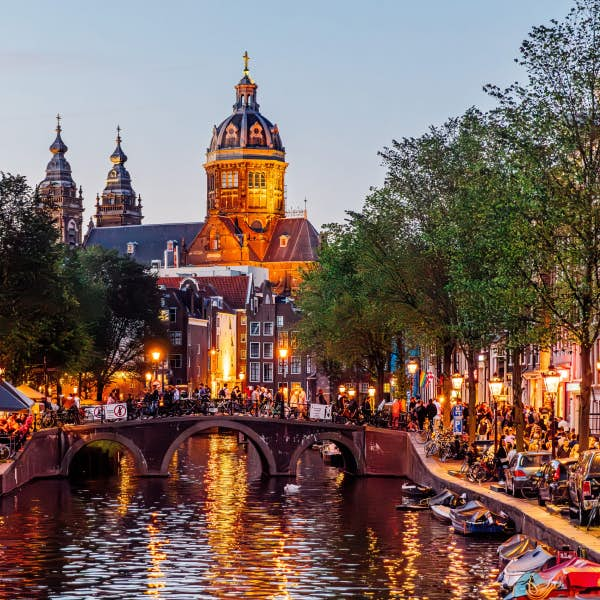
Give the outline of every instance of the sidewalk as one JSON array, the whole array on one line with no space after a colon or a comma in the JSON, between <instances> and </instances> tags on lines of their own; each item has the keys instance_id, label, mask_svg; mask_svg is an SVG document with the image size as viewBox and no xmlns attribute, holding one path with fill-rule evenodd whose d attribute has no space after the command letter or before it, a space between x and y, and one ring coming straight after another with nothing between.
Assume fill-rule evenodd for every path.
<instances>
[{"instance_id":1,"label":"sidewalk","mask_svg":"<svg viewBox=\"0 0 600 600\"><path fill-rule=\"evenodd\" d=\"M566 518L550 513L534 501L513 497L490 488L496 483L492 482L477 484L449 474L448 471L458 471L463 461L449 461L442 463L437 458L425 456L424 446L410 433L409 438L416 461L420 461L422 465L437 482L436 489L446 487L459 493L466 492L469 499L478 499L495 512L502 510L514 520L518 531L539 539L554 546L568 545L574 550L579 546L586 549L590 559L600 562L600 531L596 528L589 531L574 525Z\"/></svg>"}]
</instances>

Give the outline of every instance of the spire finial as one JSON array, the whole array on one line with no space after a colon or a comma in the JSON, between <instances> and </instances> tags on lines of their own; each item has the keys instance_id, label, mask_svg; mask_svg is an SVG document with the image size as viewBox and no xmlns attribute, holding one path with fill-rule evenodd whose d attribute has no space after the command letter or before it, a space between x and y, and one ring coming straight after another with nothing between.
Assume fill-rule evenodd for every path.
<instances>
[{"instance_id":1,"label":"spire finial","mask_svg":"<svg viewBox=\"0 0 600 600\"><path fill-rule=\"evenodd\" d=\"M248 64L250 59L249 55L248 54L246 50L243 56L244 62L244 68L243 72L245 76L248 76L249 72Z\"/></svg>"},{"instance_id":2,"label":"spire finial","mask_svg":"<svg viewBox=\"0 0 600 600\"><path fill-rule=\"evenodd\" d=\"M304 201L304 219L307 219L307 199L305 196Z\"/></svg>"},{"instance_id":3,"label":"spire finial","mask_svg":"<svg viewBox=\"0 0 600 600\"><path fill-rule=\"evenodd\" d=\"M116 140L117 144L119 144L121 143L121 139L120 134L121 130L120 125L117 125L117 136Z\"/></svg>"},{"instance_id":4,"label":"spire finial","mask_svg":"<svg viewBox=\"0 0 600 600\"><path fill-rule=\"evenodd\" d=\"M61 118L62 118L58 112L56 116L57 122L56 132L59 133L62 131L60 124Z\"/></svg>"}]
</instances>

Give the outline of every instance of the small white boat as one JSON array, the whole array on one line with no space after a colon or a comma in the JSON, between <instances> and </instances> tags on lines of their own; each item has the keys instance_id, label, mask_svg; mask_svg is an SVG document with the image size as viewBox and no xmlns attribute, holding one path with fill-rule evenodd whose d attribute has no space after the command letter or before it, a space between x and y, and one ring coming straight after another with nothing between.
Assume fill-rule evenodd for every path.
<instances>
[{"instance_id":1,"label":"small white boat","mask_svg":"<svg viewBox=\"0 0 600 600\"><path fill-rule=\"evenodd\" d=\"M538 571L543 568L556 558L555 552L553 553L550 548L539 545L536 548L527 552L518 558L510 561L496 579L506 588L511 590L518 580L526 573Z\"/></svg>"},{"instance_id":2,"label":"small white boat","mask_svg":"<svg viewBox=\"0 0 600 600\"><path fill-rule=\"evenodd\" d=\"M321 449L321 454L324 462L333 466L343 466L343 458L340 450L334 443L328 442L329 443L324 443Z\"/></svg>"},{"instance_id":3,"label":"small white boat","mask_svg":"<svg viewBox=\"0 0 600 600\"><path fill-rule=\"evenodd\" d=\"M300 486L296 484L290 483L289 483L284 486L284 492L286 495L298 493L300 490Z\"/></svg>"},{"instance_id":4,"label":"small white boat","mask_svg":"<svg viewBox=\"0 0 600 600\"><path fill-rule=\"evenodd\" d=\"M431 505L430 508L434 517L443 522L450 524L451 522L451 512L452 508L448 506L442 505Z\"/></svg>"}]
</instances>

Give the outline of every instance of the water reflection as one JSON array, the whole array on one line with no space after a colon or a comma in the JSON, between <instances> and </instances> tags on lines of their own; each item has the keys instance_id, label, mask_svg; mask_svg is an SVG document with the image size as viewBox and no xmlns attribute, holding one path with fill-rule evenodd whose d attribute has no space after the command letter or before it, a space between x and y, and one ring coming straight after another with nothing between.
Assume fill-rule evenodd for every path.
<instances>
[{"instance_id":1,"label":"water reflection","mask_svg":"<svg viewBox=\"0 0 600 600\"><path fill-rule=\"evenodd\" d=\"M208 598L315 599L325 598L482 599L498 598L497 587L489 581L497 574L494 539L474 542L454 534L427 514L396 511L402 481L391 479L355 479L323 465L318 452L306 451L298 467L299 494L283 494L284 479L261 480L259 458L251 446L239 445L236 436L213 434L189 438L174 456L169 479L138 479L133 476L133 465L123 458L119 477L84 481L45 480L25 487L19 494L0 499L0 598L22 599L53 598L68 600L93 598L138 599L144 597L166 599Z\"/></svg>"}]
</instances>

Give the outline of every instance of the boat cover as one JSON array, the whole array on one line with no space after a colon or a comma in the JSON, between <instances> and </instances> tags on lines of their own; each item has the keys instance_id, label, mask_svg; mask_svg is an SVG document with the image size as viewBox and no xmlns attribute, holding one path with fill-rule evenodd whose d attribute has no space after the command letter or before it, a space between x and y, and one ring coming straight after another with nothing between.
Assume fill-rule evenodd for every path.
<instances>
[{"instance_id":1,"label":"boat cover","mask_svg":"<svg viewBox=\"0 0 600 600\"><path fill-rule=\"evenodd\" d=\"M534 549L539 545L538 541L523 534L515 534L497 548L497 552L501 561L506 562L517 558L529 551Z\"/></svg>"},{"instance_id":2,"label":"boat cover","mask_svg":"<svg viewBox=\"0 0 600 600\"><path fill-rule=\"evenodd\" d=\"M523 574L540 570L556 557L556 551L550 548L539 545L534 549L530 550L519 557L510 561L504 569L499 575L497 580L506 588L512 588Z\"/></svg>"}]
</instances>

